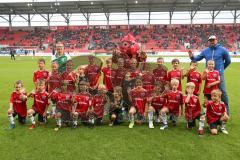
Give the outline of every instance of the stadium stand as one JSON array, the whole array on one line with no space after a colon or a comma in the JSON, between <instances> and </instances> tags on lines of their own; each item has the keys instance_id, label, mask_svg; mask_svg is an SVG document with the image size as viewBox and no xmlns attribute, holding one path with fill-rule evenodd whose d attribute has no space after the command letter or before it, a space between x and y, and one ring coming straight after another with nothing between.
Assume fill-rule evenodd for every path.
<instances>
[{"instance_id":1,"label":"stadium stand","mask_svg":"<svg viewBox=\"0 0 240 160\"><path fill-rule=\"evenodd\" d=\"M137 42L142 44L145 50L162 51L184 51L187 42L189 43L191 49L202 50L207 44L207 37L212 34L217 35L218 37L219 43L226 47L229 51L233 51L235 48L240 46L240 26L235 27L232 25L220 25L203 24L199 25L134 25L129 28L126 26L109 26L109 29L105 26L90 26L87 29L87 26L53 27L46 29L38 27L32 28L32 30L24 30L16 28L10 32L8 28L0 28L0 45L17 46L36 46L44 52L51 52L52 48L57 41L62 41L67 51L72 52L84 52L93 50L97 52L107 52L115 48L122 37L128 33L133 34L136 38Z\"/></svg>"}]
</instances>

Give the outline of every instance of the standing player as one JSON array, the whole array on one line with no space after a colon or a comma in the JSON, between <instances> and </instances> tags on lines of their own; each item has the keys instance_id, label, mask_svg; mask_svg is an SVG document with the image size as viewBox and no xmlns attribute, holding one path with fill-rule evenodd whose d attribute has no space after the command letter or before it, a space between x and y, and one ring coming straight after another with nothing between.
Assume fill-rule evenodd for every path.
<instances>
[{"instance_id":1,"label":"standing player","mask_svg":"<svg viewBox=\"0 0 240 160\"><path fill-rule=\"evenodd\" d=\"M151 73L149 64L147 65L145 65L145 70L143 71L142 78L143 88L146 89L149 95L153 92L155 80L154 75Z\"/></svg>"},{"instance_id":2,"label":"standing player","mask_svg":"<svg viewBox=\"0 0 240 160\"><path fill-rule=\"evenodd\" d=\"M50 96L51 96L51 95L54 91L55 90L59 90L61 87L61 77L58 72L58 64L57 62L53 62L51 67L52 69L51 74L50 72L49 77L47 81L48 87L48 92ZM52 98L51 101L52 109L51 113L52 111L52 116L54 117L56 113L55 112L56 107L56 103Z\"/></svg>"},{"instance_id":3,"label":"standing player","mask_svg":"<svg viewBox=\"0 0 240 160\"><path fill-rule=\"evenodd\" d=\"M191 129L192 128L196 126L196 120L199 120L199 127L198 134L201 135L204 133L204 128L205 116L200 113L201 112L201 108L199 98L198 96L194 95L195 88L195 84L192 82L188 82L186 85L186 91L187 95L183 96L183 102L185 105L185 116L187 123L187 128Z\"/></svg>"},{"instance_id":4,"label":"standing player","mask_svg":"<svg viewBox=\"0 0 240 160\"><path fill-rule=\"evenodd\" d=\"M215 89L218 89L219 88L220 80L220 76L218 71L216 70L214 70L215 62L213 60L209 60L207 63L207 67L203 73L202 78L204 80L205 80L204 90L203 90L205 101L205 105L209 99L210 101L211 99L211 91Z\"/></svg>"},{"instance_id":5,"label":"standing player","mask_svg":"<svg viewBox=\"0 0 240 160\"><path fill-rule=\"evenodd\" d=\"M127 70L130 72L131 76L131 78L136 78L140 75L140 71L137 67L137 63L138 63L136 59L134 58L133 57L130 61L130 68Z\"/></svg>"},{"instance_id":6,"label":"standing player","mask_svg":"<svg viewBox=\"0 0 240 160\"><path fill-rule=\"evenodd\" d=\"M142 81L139 79L138 78L135 82L135 88L131 90L129 96L130 94L131 105L132 103L131 109L130 107L129 113L130 121L129 128L133 128L134 126L135 121L134 120L134 116L137 112L139 115L140 121L142 121L143 117L146 112L146 107L148 96L148 92L142 86Z\"/></svg>"},{"instance_id":7,"label":"standing player","mask_svg":"<svg viewBox=\"0 0 240 160\"><path fill-rule=\"evenodd\" d=\"M112 62L111 58L110 58L106 60L106 64L107 66L102 68L103 76L103 83L105 86L108 93L112 93L113 91L113 80L115 76L115 72L112 67Z\"/></svg>"},{"instance_id":8,"label":"standing player","mask_svg":"<svg viewBox=\"0 0 240 160\"><path fill-rule=\"evenodd\" d=\"M115 71L115 76L113 81L114 85L114 87L118 86L122 86L121 85L126 73L126 69L124 67L124 59L120 58L119 57L117 65L117 69Z\"/></svg>"},{"instance_id":9,"label":"standing player","mask_svg":"<svg viewBox=\"0 0 240 160\"><path fill-rule=\"evenodd\" d=\"M70 60L68 61L67 62L66 67L66 71L62 73L61 78L62 83L67 86L67 92L72 93L74 93L76 90L76 86L75 86L77 79L77 75L73 70L73 62L74 61Z\"/></svg>"},{"instance_id":10,"label":"standing player","mask_svg":"<svg viewBox=\"0 0 240 160\"><path fill-rule=\"evenodd\" d=\"M155 81L165 84L167 80L167 69L164 65L164 59L161 57L160 56L157 60L158 68L154 69L153 72L154 78L155 76Z\"/></svg>"},{"instance_id":11,"label":"standing player","mask_svg":"<svg viewBox=\"0 0 240 160\"><path fill-rule=\"evenodd\" d=\"M35 119L34 117L37 113L38 115L38 121L40 125L44 123L46 119L48 106L49 104L48 99L49 95L46 91L46 84L44 80L38 80L37 85L37 87L36 91L31 92L29 96L30 96L35 99L34 100L32 108L28 110L28 116L32 124L29 128L30 129L34 129L35 127Z\"/></svg>"},{"instance_id":12,"label":"standing player","mask_svg":"<svg viewBox=\"0 0 240 160\"><path fill-rule=\"evenodd\" d=\"M38 61L38 64L39 70L35 71L33 75L33 81L36 89L37 85L37 81L40 80L45 80L45 81L47 80L49 76L49 72L46 70L45 69L45 60L42 58L41 57Z\"/></svg>"},{"instance_id":13,"label":"standing player","mask_svg":"<svg viewBox=\"0 0 240 160\"><path fill-rule=\"evenodd\" d=\"M72 111L73 119L73 128L76 128L78 124L78 119L82 120L80 121L86 124L89 122L93 124L95 122L91 121L94 119L90 119L90 118L87 113L90 109L92 102L92 98L91 94L87 92L88 88L88 84L86 82L82 81L79 86L79 93L74 96L74 103Z\"/></svg>"},{"instance_id":14,"label":"standing player","mask_svg":"<svg viewBox=\"0 0 240 160\"><path fill-rule=\"evenodd\" d=\"M201 95L200 94L201 86L202 82L202 78L201 73L197 71L197 67L198 65L196 61L191 61L190 65L190 69L188 70L187 71L184 76L188 77L187 78L187 82L193 82L195 86L194 89L195 87L193 94L197 96Z\"/></svg>"},{"instance_id":15,"label":"standing player","mask_svg":"<svg viewBox=\"0 0 240 160\"><path fill-rule=\"evenodd\" d=\"M10 123L10 129L13 129L15 126L14 118L17 114L18 115L18 119L19 123L24 124L25 124L25 122L27 114L27 103L26 105L27 97L27 92L26 94L24 87L23 89L23 84L21 80L19 80L15 82L15 92L14 90L11 94L9 106L8 113L8 115Z\"/></svg>"},{"instance_id":16,"label":"standing player","mask_svg":"<svg viewBox=\"0 0 240 160\"><path fill-rule=\"evenodd\" d=\"M159 128L162 130L166 129L168 127L167 122L167 113L171 114L170 115L170 120L172 121L173 125L176 125L176 122L179 116L181 116L183 111L182 104L182 95L181 91L178 90L179 82L177 79L172 79L171 82L171 86L172 90L171 90L165 94L164 98L166 99L166 103L164 107L162 108L160 112L161 112L162 123L163 123L161 127Z\"/></svg>"},{"instance_id":17,"label":"standing player","mask_svg":"<svg viewBox=\"0 0 240 160\"><path fill-rule=\"evenodd\" d=\"M57 62L59 66L59 73L64 73L62 72L66 71L66 62L72 58L67 54L64 53L64 45L60 42L59 41L56 45L56 54L53 55L51 60L53 61L51 62Z\"/></svg>"},{"instance_id":18,"label":"standing player","mask_svg":"<svg viewBox=\"0 0 240 160\"><path fill-rule=\"evenodd\" d=\"M89 91L89 93L93 95L97 94L99 82L99 80L101 73L101 68L98 66L94 64L94 57L92 56L90 56L88 57L89 63L86 67L85 70L85 74L89 81L90 86Z\"/></svg>"},{"instance_id":19,"label":"standing player","mask_svg":"<svg viewBox=\"0 0 240 160\"><path fill-rule=\"evenodd\" d=\"M167 75L168 79L168 80L170 83L172 79L177 79L179 81L178 90L181 91L182 91L181 79L183 78L183 73L182 69L179 69L179 65L180 63L178 59L173 59L172 62L171 61L173 67L172 70L169 71Z\"/></svg>"},{"instance_id":20,"label":"standing player","mask_svg":"<svg viewBox=\"0 0 240 160\"><path fill-rule=\"evenodd\" d=\"M228 134L228 132L225 128L225 124L229 118L226 112L226 108L225 104L221 101L221 96L222 92L218 89L213 89L211 93L211 98L212 100L207 103L206 107L207 111L206 113L207 119L207 123L208 123L210 128L211 134L216 135L218 132L218 127L220 124L221 128L220 126L221 131L225 134Z\"/></svg>"}]
</instances>

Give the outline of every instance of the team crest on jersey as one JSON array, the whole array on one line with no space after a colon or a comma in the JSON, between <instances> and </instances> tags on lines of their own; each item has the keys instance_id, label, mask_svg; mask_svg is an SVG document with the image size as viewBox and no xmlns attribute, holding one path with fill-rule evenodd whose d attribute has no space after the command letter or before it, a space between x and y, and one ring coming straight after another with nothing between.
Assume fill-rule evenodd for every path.
<instances>
[{"instance_id":1,"label":"team crest on jersey","mask_svg":"<svg viewBox=\"0 0 240 160\"><path fill-rule=\"evenodd\" d=\"M196 103L197 101L196 97L195 99L194 97L193 102Z\"/></svg>"},{"instance_id":2,"label":"team crest on jersey","mask_svg":"<svg viewBox=\"0 0 240 160\"><path fill-rule=\"evenodd\" d=\"M70 96L68 95L66 95L66 100L69 100L70 98Z\"/></svg>"},{"instance_id":3,"label":"team crest on jersey","mask_svg":"<svg viewBox=\"0 0 240 160\"><path fill-rule=\"evenodd\" d=\"M45 94L44 96L43 94L42 99L45 100L46 98Z\"/></svg>"}]
</instances>

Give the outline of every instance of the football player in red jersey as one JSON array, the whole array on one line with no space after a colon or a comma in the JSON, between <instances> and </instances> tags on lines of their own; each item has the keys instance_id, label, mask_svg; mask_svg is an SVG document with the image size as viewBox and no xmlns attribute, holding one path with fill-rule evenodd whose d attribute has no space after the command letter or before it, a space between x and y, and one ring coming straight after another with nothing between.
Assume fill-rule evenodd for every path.
<instances>
[{"instance_id":1,"label":"football player in red jersey","mask_svg":"<svg viewBox=\"0 0 240 160\"><path fill-rule=\"evenodd\" d=\"M101 85L99 85L98 90L98 94L95 95L92 100L92 109L94 116L94 125L96 121L97 126L98 125L102 124L102 122L104 114L104 107L108 100L108 97L106 95L106 90L105 86Z\"/></svg>"},{"instance_id":2,"label":"football player in red jersey","mask_svg":"<svg viewBox=\"0 0 240 160\"><path fill-rule=\"evenodd\" d=\"M206 104L208 100L211 100L211 91L215 89L218 89L219 88L220 80L220 75L218 71L216 70L214 70L215 64L216 63L212 60L209 60L207 63L207 67L203 73L202 78L204 80L205 80L204 90L203 90L205 102L204 103Z\"/></svg>"},{"instance_id":3,"label":"football player in red jersey","mask_svg":"<svg viewBox=\"0 0 240 160\"><path fill-rule=\"evenodd\" d=\"M161 82L161 83L165 84L167 80L167 69L164 65L164 59L161 57L160 56L157 60L158 67L157 68L153 70L154 78L155 76L155 81Z\"/></svg>"},{"instance_id":4,"label":"football player in red jersey","mask_svg":"<svg viewBox=\"0 0 240 160\"><path fill-rule=\"evenodd\" d=\"M67 61L66 66L66 71L63 72L61 76L62 85L63 84L67 86L67 92L72 93L76 92L76 87L77 75L73 70L73 62L74 61L71 60Z\"/></svg>"},{"instance_id":5,"label":"football player in red jersey","mask_svg":"<svg viewBox=\"0 0 240 160\"><path fill-rule=\"evenodd\" d=\"M117 69L115 71L115 76L113 80L114 87L118 86L122 86L121 85L126 73L126 69L124 67L124 60L123 58L119 58L118 61L117 65Z\"/></svg>"},{"instance_id":6,"label":"football player in red jersey","mask_svg":"<svg viewBox=\"0 0 240 160\"><path fill-rule=\"evenodd\" d=\"M165 94L164 98L166 99L166 103L163 108L162 108L160 112L161 112L162 123L163 123L161 127L159 128L162 130L166 129L168 127L167 122L167 113L171 114L170 115L170 120L172 121L173 125L176 125L177 118L183 114L182 104L182 95L181 91L178 90L179 82L179 80L177 79L172 79L171 82L171 86L172 90L171 90Z\"/></svg>"},{"instance_id":7,"label":"football player in red jersey","mask_svg":"<svg viewBox=\"0 0 240 160\"><path fill-rule=\"evenodd\" d=\"M183 75L187 77L187 82L193 82L195 84L195 88L193 94L197 96L201 95L200 94L201 87L202 81L202 77L201 73L197 71L198 63L195 61L191 61L190 65L190 69L186 71L187 72Z\"/></svg>"},{"instance_id":8,"label":"football player in red jersey","mask_svg":"<svg viewBox=\"0 0 240 160\"><path fill-rule=\"evenodd\" d=\"M113 92L113 81L115 74L115 72L113 68L112 67L112 62L111 58L109 58L106 60L106 64L107 66L102 68L103 76L103 83L105 86L107 91L109 92Z\"/></svg>"},{"instance_id":9,"label":"football player in red jersey","mask_svg":"<svg viewBox=\"0 0 240 160\"><path fill-rule=\"evenodd\" d=\"M143 88L147 90L149 96L152 92L153 92L154 88L155 79L154 76L151 71L150 66L151 65L147 64L145 66L145 70L143 72L142 77L141 75L143 86Z\"/></svg>"},{"instance_id":10,"label":"football player in red jersey","mask_svg":"<svg viewBox=\"0 0 240 160\"><path fill-rule=\"evenodd\" d=\"M51 69L52 67L52 70L49 75L49 78L47 80L48 88L48 92L50 96L53 92L53 91L61 88L61 77L59 73L58 72L58 63L56 62L52 62ZM51 107L52 105L51 112L51 116L54 117L55 117L56 102L55 101L51 99Z\"/></svg>"},{"instance_id":11,"label":"football player in red jersey","mask_svg":"<svg viewBox=\"0 0 240 160\"><path fill-rule=\"evenodd\" d=\"M205 115L201 115L201 108L199 98L198 96L194 95L195 85L193 82L188 82L186 85L186 94L187 95L183 96L183 102L185 105L185 116L187 123L187 128L191 129L192 128L196 126L196 120L199 120L199 125L198 134L201 135L204 133L204 129Z\"/></svg>"},{"instance_id":12,"label":"football player in red jersey","mask_svg":"<svg viewBox=\"0 0 240 160\"><path fill-rule=\"evenodd\" d=\"M138 63L136 59L134 58L133 57L130 61L130 68L127 70L130 72L131 76L131 78L136 78L140 75L140 71L141 72L137 66L137 62Z\"/></svg>"},{"instance_id":13,"label":"football player in red jersey","mask_svg":"<svg viewBox=\"0 0 240 160\"><path fill-rule=\"evenodd\" d=\"M37 84L37 88L31 92L29 96L33 98L34 100L32 107L32 108L27 111L28 116L32 124L29 128L30 129L34 129L35 127L35 119L34 117L37 113L38 115L38 120L39 124L43 124L45 122L47 114L48 107L49 105L48 98L49 94L46 91L46 84L44 80L38 80Z\"/></svg>"},{"instance_id":14,"label":"football player in red jersey","mask_svg":"<svg viewBox=\"0 0 240 160\"><path fill-rule=\"evenodd\" d=\"M38 64L39 70L35 71L33 75L33 81L36 88L37 86L37 81L42 79L47 80L49 76L49 72L46 70L45 69L45 60L42 58L41 57L38 61Z\"/></svg>"},{"instance_id":15,"label":"football player in red jersey","mask_svg":"<svg viewBox=\"0 0 240 160\"><path fill-rule=\"evenodd\" d=\"M100 67L95 64L94 63L94 57L92 56L90 56L88 57L89 63L86 67L85 70L85 74L89 81L90 85L89 89L89 93L93 95L97 94L99 82L99 80L101 73L101 67Z\"/></svg>"},{"instance_id":16,"label":"football player in red jersey","mask_svg":"<svg viewBox=\"0 0 240 160\"><path fill-rule=\"evenodd\" d=\"M154 110L153 110L156 116L156 122L159 123L160 121L160 111L163 107L165 105L166 101L164 97L164 95L166 92L164 85L162 82L157 82L159 81L155 82L154 87L154 91L152 95L151 96L151 102L150 100L151 106L152 106ZM149 120L154 118L150 115L149 116Z\"/></svg>"},{"instance_id":17,"label":"football player in red jersey","mask_svg":"<svg viewBox=\"0 0 240 160\"><path fill-rule=\"evenodd\" d=\"M93 124L95 122L89 121L94 119L92 118L94 117L89 117L88 112L89 111L92 104L92 98L91 94L87 92L88 88L88 84L86 82L82 81L79 84L79 93L77 93L74 97L74 105L72 106L73 124L73 128L76 128L78 124L78 119L80 119L82 123L87 124L89 122Z\"/></svg>"},{"instance_id":18,"label":"football player in red jersey","mask_svg":"<svg viewBox=\"0 0 240 160\"><path fill-rule=\"evenodd\" d=\"M129 94L130 96L131 106L129 112L130 121L129 128L133 128L134 126L135 121L134 120L134 116L137 112L140 117L141 117L140 121L144 115L145 115L147 106L148 94L147 90L145 90L142 86L142 81L140 79L136 79L135 84L135 88L131 90Z\"/></svg>"},{"instance_id":19,"label":"football player in red jersey","mask_svg":"<svg viewBox=\"0 0 240 160\"><path fill-rule=\"evenodd\" d=\"M173 79L177 79L179 82L178 90L181 91L182 91L182 88L181 81L183 77L183 71L182 67L180 70L179 65L180 63L178 59L173 59L172 62L171 61L173 67L172 70L168 71L167 78L168 76L168 80L169 82Z\"/></svg>"},{"instance_id":20,"label":"football player in red jersey","mask_svg":"<svg viewBox=\"0 0 240 160\"><path fill-rule=\"evenodd\" d=\"M19 123L24 124L25 124L25 122L27 114L27 103L26 105L27 97L27 92L26 94L24 87L23 89L23 84L21 80L19 80L15 82L14 87L15 85L15 90L11 93L8 112L8 115L10 123L10 129L13 129L15 126L14 118L17 114Z\"/></svg>"},{"instance_id":21,"label":"football player in red jersey","mask_svg":"<svg viewBox=\"0 0 240 160\"><path fill-rule=\"evenodd\" d=\"M221 96L222 92L218 89L213 89L211 93L211 99L213 100L208 101L206 105L206 112L207 122L209 126L211 133L211 134L216 135L218 132L218 126L222 126L220 128L221 130L224 134L228 134L228 132L225 128L225 125L229 118L229 116L227 115L225 103L221 101Z\"/></svg>"},{"instance_id":22,"label":"football player in red jersey","mask_svg":"<svg viewBox=\"0 0 240 160\"><path fill-rule=\"evenodd\" d=\"M73 95L67 91L67 85L65 85L63 84L60 91L56 90L55 89L51 95L51 100L52 98L55 102L56 100L56 117L55 115L56 121L56 128L53 130L58 131L61 127L62 125L62 121L66 122L66 123L70 121L71 117L70 112L71 114L73 102Z\"/></svg>"}]
</instances>

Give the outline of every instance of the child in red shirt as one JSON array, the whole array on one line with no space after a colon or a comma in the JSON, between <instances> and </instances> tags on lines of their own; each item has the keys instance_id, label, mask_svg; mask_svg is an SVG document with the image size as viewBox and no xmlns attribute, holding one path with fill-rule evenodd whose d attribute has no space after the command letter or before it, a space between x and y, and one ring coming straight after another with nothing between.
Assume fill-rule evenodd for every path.
<instances>
[{"instance_id":1,"label":"child in red shirt","mask_svg":"<svg viewBox=\"0 0 240 160\"><path fill-rule=\"evenodd\" d=\"M38 80L37 84L37 88L36 91L32 91L29 96L30 96L35 99L34 100L34 101L31 109L28 110L28 116L32 124L29 128L30 129L34 129L35 127L35 121L34 117L37 113L38 114L38 118L39 124L43 124L45 122L47 114L47 110L49 105L48 98L49 94L46 91L45 81L43 80Z\"/></svg>"},{"instance_id":2,"label":"child in red shirt","mask_svg":"<svg viewBox=\"0 0 240 160\"><path fill-rule=\"evenodd\" d=\"M168 76L168 80L170 83L172 79L177 79L179 82L178 88L176 88L180 91L182 91L181 79L183 78L183 69L179 69L179 67L180 61L177 59L173 59L172 62L172 66L173 66L172 70L168 71L167 78Z\"/></svg>"},{"instance_id":3,"label":"child in red shirt","mask_svg":"<svg viewBox=\"0 0 240 160\"><path fill-rule=\"evenodd\" d=\"M39 80L43 80L41 79L46 80L47 80L49 75L49 73L46 69L45 71L45 60L42 58L41 58L38 60L38 64L39 70L35 71L33 75L33 81L36 88L37 86L37 81Z\"/></svg>"},{"instance_id":4,"label":"child in red shirt","mask_svg":"<svg viewBox=\"0 0 240 160\"><path fill-rule=\"evenodd\" d=\"M17 114L19 123L24 124L25 124L25 122L27 114L27 103L26 105L27 97L27 92L26 94L24 87L23 89L23 84L21 80L19 80L15 82L15 91L12 92L10 98L8 113L8 115L10 123L10 129L13 129L15 126L14 118Z\"/></svg>"}]
</instances>

